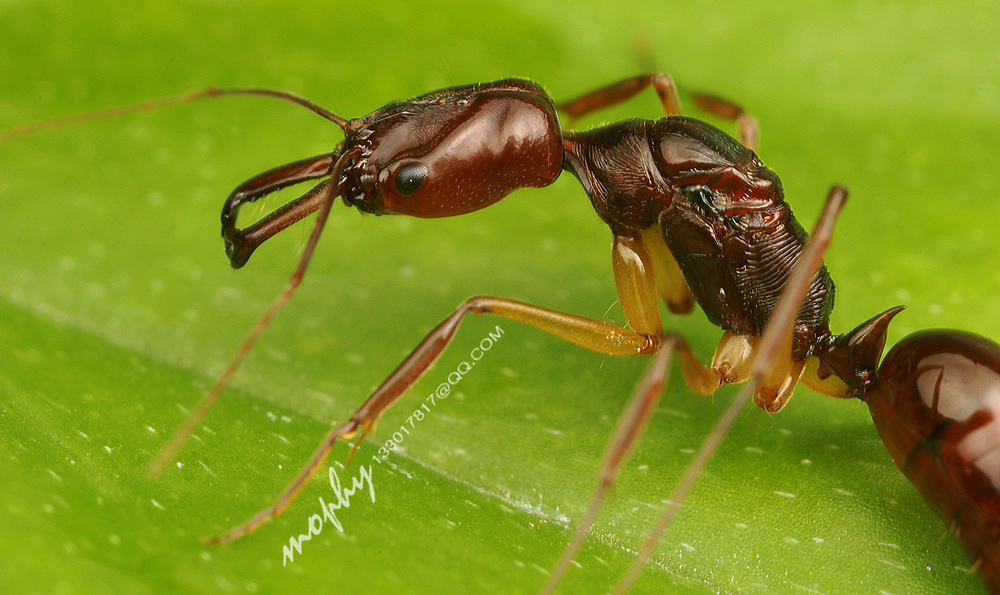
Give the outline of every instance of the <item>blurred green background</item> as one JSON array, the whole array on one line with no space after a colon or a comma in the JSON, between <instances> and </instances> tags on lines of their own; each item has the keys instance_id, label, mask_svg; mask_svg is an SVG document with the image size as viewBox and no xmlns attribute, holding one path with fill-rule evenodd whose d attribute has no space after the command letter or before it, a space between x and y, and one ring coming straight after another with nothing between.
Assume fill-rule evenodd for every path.
<instances>
[{"instance_id":1,"label":"blurred green background","mask_svg":"<svg viewBox=\"0 0 1000 595\"><path fill-rule=\"evenodd\" d=\"M610 270L610 236L570 175L549 188L520 191L492 208L448 221L365 217L336 205L302 290L271 327L224 398L167 473L147 481L142 468L207 388L293 269L309 227L301 225L272 240L239 273L229 269L217 231L221 202L238 183L270 167L329 150L341 137L337 128L294 106L256 98L230 98L52 130L0 144L0 473L8 486L0 496L0 591L7 593L310 593L360 589L373 593L533 593L539 588L589 499L601 451L647 360L591 354L513 322L468 319L447 355L384 419L354 460L364 464L498 322L504 337L373 473L376 501L359 498L338 514L345 532L328 525L285 567L280 550L333 495L324 478L314 481L279 519L228 547L202 547L198 538L225 530L271 502L313 450L331 422L343 421L428 330L471 294L501 295L577 314L621 320ZM844 183L852 193L826 261L838 287L833 329L840 332L897 303L910 306L893 324L890 341L923 327L956 327L1000 339L1000 280L995 229L1000 213L996 160L1000 152L1000 11L993 2L723 2L545 4L533 0L478 3L138 1L129 5L48 0L0 6L0 128L212 86L253 85L292 90L348 117L444 86L516 76L537 80L560 99L651 69L670 70L683 90L710 90L742 102L762 123L761 157L783 179L788 199L808 229L831 183ZM982 593L959 549L889 460L862 404L820 397L802 388L780 415L746 411L699 482L633 593ZM733 392L699 398L672 384L561 592L604 593L616 582L696 448ZM708 360L721 333L697 314L666 319ZM650 92L579 126L628 117L658 117L658 101ZM345 462L347 448L341 444L330 461Z\"/></svg>"}]
</instances>

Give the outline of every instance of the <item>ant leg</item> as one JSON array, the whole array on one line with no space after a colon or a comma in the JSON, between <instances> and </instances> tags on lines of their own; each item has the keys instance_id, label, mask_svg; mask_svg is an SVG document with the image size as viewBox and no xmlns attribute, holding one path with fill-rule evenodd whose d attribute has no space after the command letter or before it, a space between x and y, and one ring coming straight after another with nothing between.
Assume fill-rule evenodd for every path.
<instances>
[{"instance_id":1,"label":"ant leg","mask_svg":"<svg viewBox=\"0 0 1000 595\"><path fill-rule=\"evenodd\" d=\"M756 152L758 148L760 135L759 126L755 118L751 116L738 104L715 95L700 92L692 94L696 104L701 110L719 117L736 122L742 144Z\"/></svg>"},{"instance_id":2,"label":"ant leg","mask_svg":"<svg viewBox=\"0 0 1000 595\"><path fill-rule=\"evenodd\" d=\"M598 475L598 484L589 506L570 541L549 576L539 595L550 595L564 576L595 520L605 495L615 480L617 472L630 453L632 447L645 427L660 398L669 368L671 355L676 346L684 343L678 336L669 336L665 340L653 362L648 367L621 417L611 440L605 451Z\"/></svg>"},{"instance_id":3,"label":"ant leg","mask_svg":"<svg viewBox=\"0 0 1000 595\"><path fill-rule=\"evenodd\" d=\"M435 327L352 415L348 422L334 428L324 439L302 471L286 489L273 505L261 511L247 522L212 540L221 543L232 541L252 531L267 520L281 513L288 504L303 487L327 457L338 439L349 439L360 431L367 432L378 419L437 359L451 341L463 318L470 313L477 314L490 313L529 324L581 346L610 355L648 354L656 351L661 345L661 337L634 331L608 322L558 312L504 298L482 296L471 298Z\"/></svg>"},{"instance_id":4,"label":"ant leg","mask_svg":"<svg viewBox=\"0 0 1000 595\"><path fill-rule=\"evenodd\" d=\"M581 546L595 519L606 494L634 445L641 435L651 414L660 398L672 354L676 351L686 383L694 392L705 395L713 393L721 384L721 375L716 369L701 364L681 337L672 334L665 337L656 357L644 375L620 420L612 439L605 452L598 476L598 484L587 510L541 591L540 595L550 595L555 589ZM657 291L662 294L661 281L662 267L654 256L659 250L659 244L670 256L657 225L642 232L636 237L616 236L613 248L613 266L618 292L630 326L662 334L662 324L657 301ZM691 294L684 283L682 288Z\"/></svg>"},{"instance_id":5,"label":"ant leg","mask_svg":"<svg viewBox=\"0 0 1000 595\"><path fill-rule=\"evenodd\" d=\"M658 292L670 311L676 314L688 314L694 309L695 299L684 277L676 260L666 244L663 236L663 232L659 225L654 225L640 232L642 242L649 254L656 285Z\"/></svg>"},{"instance_id":6,"label":"ant leg","mask_svg":"<svg viewBox=\"0 0 1000 595\"><path fill-rule=\"evenodd\" d=\"M633 97L648 87L652 85L660 99L666 115L679 115L681 111L680 101L673 79L668 75L660 72L629 78L585 94L572 100L557 104L557 108L569 116L571 123L586 114L621 103Z\"/></svg>"},{"instance_id":7,"label":"ant leg","mask_svg":"<svg viewBox=\"0 0 1000 595\"><path fill-rule=\"evenodd\" d=\"M592 112L612 106L630 99L648 87L652 85L660 99L667 117L683 113L675 83L669 75L660 72L629 78L585 94L575 99L557 104L556 108L568 115L571 124L577 119ZM750 149L756 151L758 147L760 134L758 122L739 105L729 100L707 93L694 93L693 97L698 107L704 111L725 119L735 121L738 126L741 142Z\"/></svg>"},{"instance_id":8,"label":"ant leg","mask_svg":"<svg viewBox=\"0 0 1000 595\"><path fill-rule=\"evenodd\" d=\"M690 291L678 271L680 286L671 285L676 279L664 280L661 276L670 267L660 260L667 257L676 266L664 241L658 226L654 226L635 236L616 236L612 250L612 262L617 291L627 320L631 329L655 336L663 336L662 320L657 299L657 293L664 294L664 284L673 292L684 291L690 297ZM676 346L686 384L693 391L702 395L712 394L721 384L722 377L718 370L700 362L683 340L675 339Z\"/></svg>"},{"instance_id":9,"label":"ant leg","mask_svg":"<svg viewBox=\"0 0 1000 595\"><path fill-rule=\"evenodd\" d=\"M639 238L616 238L613 257L616 281L631 330L609 322L559 312L508 299L484 296L471 298L435 327L354 413L347 422L332 429L300 473L272 505L261 511L245 523L210 541L222 543L234 540L252 531L269 519L281 513L326 459L338 439L349 439L362 430L362 438L383 413L435 362L450 342L466 314L490 313L528 324L591 350L611 355L651 354L658 351L663 341L662 326L649 256ZM700 363L684 342L674 341L673 349L680 357L686 380L690 379L692 389L701 392L714 390L720 383L718 373ZM631 424L627 433L629 445L637 438L640 429ZM241 357L249 348L248 344L241 352ZM352 447L352 451L358 447L360 441Z\"/></svg>"},{"instance_id":10,"label":"ant leg","mask_svg":"<svg viewBox=\"0 0 1000 595\"><path fill-rule=\"evenodd\" d=\"M774 363L782 358L786 351L790 354L795 319L816 274L822 264L822 257L830 241L837 216L847 197L847 190L835 185L829 193L823 210L811 237L800 256L756 347L756 357L752 366L748 381L700 447L691 463L669 499L668 503L621 582L616 587L614 594L623 594L628 591L686 496L750 397L769 381Z\"/></svg>"},{"instance_id":11,"label":"ant leg","mask_svg":"<svg viewBox=\"0 0 1000 595\"><path fill-rule=\"evenodd\" d=\"M147 475L156 476L173 456L215 403L256 340L276 313L290 298L301 281L333 202L337 195L332 181L322 183L302 197L277 210L248 228L241 230L235 229L236 213L240 205L290 185L331 175L335 170L340 154L339 148L335 153L306 159L274 169L253 178L236 189L227 202L222 213L223 233L232 265L236 268L242 266L255 248L274 234L318 209L320 213L299 264L286 287L259 321L223 374L147 468ZM0 131L0 144L10 139L66 125L110 118L228 95L245 95L271 97L302 106L346 130L347 121L313 102L284 91L252 88L210 88L204 90L127 105L57 117Z\"/></svg>"},{"instance_id":12,"label":"ant leg","mask_svg":"<svg viewBox=\"0 0 1000 595\"><path fill-rule=\"evenodd\" d=\"M319 210L313 229L304 249L299 263L282 292L278 295L242 344L233 359L202 400L147 467L147 476L157 476L166 464L174 458L183 444L216 402L231 380L259 337L279 310L290 300L301 282L318 241L332 205L337 196L332 181L328 180L319 185L300 199L292 203L293 207L285 212L284 216L297 220L302 218L296 210Z\"/></svg>"}]
</instances>

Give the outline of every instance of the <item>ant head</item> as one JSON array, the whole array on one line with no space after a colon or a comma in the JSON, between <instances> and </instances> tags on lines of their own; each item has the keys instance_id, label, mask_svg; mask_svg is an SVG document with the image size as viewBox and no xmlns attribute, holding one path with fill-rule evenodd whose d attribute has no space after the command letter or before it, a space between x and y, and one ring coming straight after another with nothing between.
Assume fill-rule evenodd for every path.
<instances>
[{"instance_id":1,"label":"ant head","mask_svg":"<svg viewBox=\"0 0 1000 595\"><path fill-rule=\"evenodd\" d=\"M835 339L830 345L829 349L817 354L825 370L821 371L820 377L835 375L844 381L848 389L848 396L863 396L875 380L879 362L885 345L888 325L894 316L903 310L905 306L897 306L886 311L861 324L852 331Z\"/></svg>"},{"instance_id":2,"label":"ant head","mask_svg":"<svg viewBox=\"0 0 1000 595\"><path fill-rule=\"evenodd\" d=\"M525 81L501 81L493 83L447 89L406 101L392 103L366 116L346 122L344 151L337 178L337 189L346 203L373 214L403 214L421 217L442 217L463 214L488 206L518 188L544 186L555 180L562 168L562 139L555 109L539 88Z\"/></svg>"}]
</instances>

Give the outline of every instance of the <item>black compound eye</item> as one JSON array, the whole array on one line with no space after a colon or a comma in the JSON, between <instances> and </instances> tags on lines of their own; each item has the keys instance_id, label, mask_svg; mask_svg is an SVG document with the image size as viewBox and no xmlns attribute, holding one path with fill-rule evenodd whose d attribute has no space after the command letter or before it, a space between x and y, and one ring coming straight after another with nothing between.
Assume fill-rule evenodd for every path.
<instances>
[{"instance_id":1,"label":"black compound eye","mask_svg":"<svg viewBox=\"0 0 1000 595\"><path fill-rule=\"evenodd\" d=\"M414 162L405 164L397 171L394 182L396 190L402 195L409 195L415 193L428 175L428 170L426 166L421 163Z\"/></svg>"}]
</instances>

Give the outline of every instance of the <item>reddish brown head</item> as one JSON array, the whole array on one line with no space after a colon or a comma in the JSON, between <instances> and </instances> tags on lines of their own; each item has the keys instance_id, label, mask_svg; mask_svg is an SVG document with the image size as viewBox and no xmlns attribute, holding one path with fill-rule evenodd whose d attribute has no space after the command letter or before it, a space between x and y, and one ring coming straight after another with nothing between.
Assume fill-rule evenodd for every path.
<instances>
[{"instance_id":1,"label":"reddish brown head","mask_svg":"<svg viewBox=\"0 0 1000 595\"><path fill-rule=\"evenodd\" d=\"M303 105L341 127L346 138L330 153L288 164L251 178L232 193L224 205L221 219L227 254L234 269L243 266L257 247L277 233L341 195L345 203L372 214L402 214L426 218L458 215L484 208L519 188L547 186L557 178L563 167L563 136L553 103L539 86L526 80L510 79L497 82L450 88L405 101L393 102L363 117L348 121L301 98L267 90L231 90L226 92L274 95ZM329 177L306 194L246 228L237 228L239 207L290 185Z\"/></svg>"},{"instance_id":2,"label":"reddish brown head","mask_svg":"<svg viewBox=\"0 0 1000 595\"><path fill-rule=\"evenodd\" d=\"M348 122L336 189L346 203L373 214L402 214L420 217L443 217L464 214L492 204L518 188L546 186L557 178L562 168L562 138L557 116L551 101L535 83L515 79L447 89L406 101L392 103L366 116Z\"/></svg>"}]
</instances>

